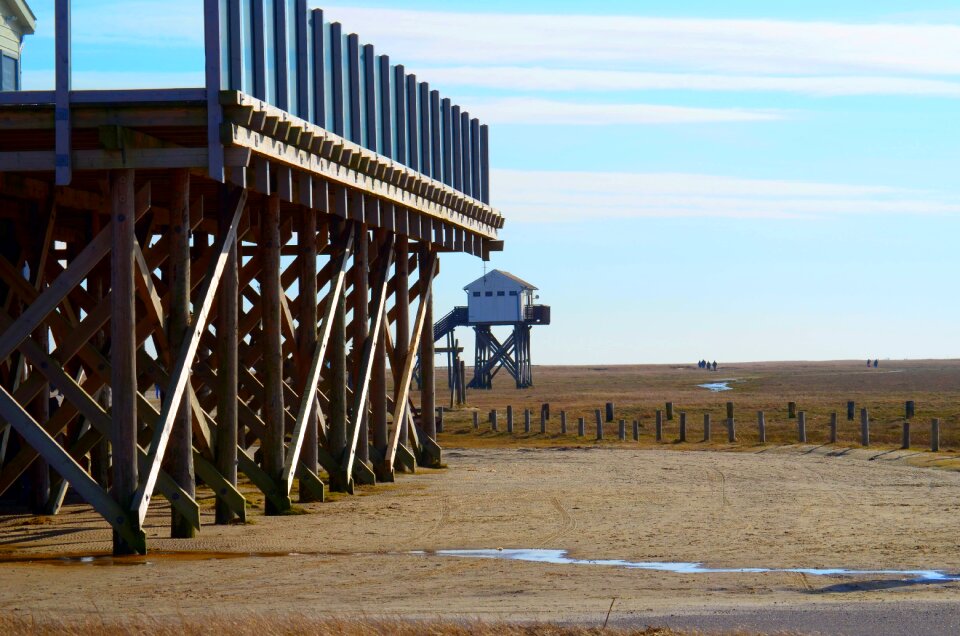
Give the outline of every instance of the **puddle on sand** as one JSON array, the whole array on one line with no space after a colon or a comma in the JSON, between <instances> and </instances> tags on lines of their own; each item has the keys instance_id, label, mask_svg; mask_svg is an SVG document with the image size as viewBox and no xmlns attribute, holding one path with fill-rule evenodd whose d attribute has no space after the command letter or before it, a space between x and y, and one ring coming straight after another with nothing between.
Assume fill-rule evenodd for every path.
<instances>
[{"instance_id":1,"label":"puddle on sand","mask_svg":"<svg viewBox=\"0 0 960 636\"><path fill-rule=\"evenodd\" d=\"M855 570L840 568L825 569L803 568L714 568L706 567L701 563L667 562L634 562L623 560L589 560L570 558L566 550L526 549L505 549L501 550L441 550L429 554L452 557L484 559L497 559L528 562L568 565L588 565L647 570L680 574L779 573L797 573L815 576L904 576L918 582L949 582L960 581L960 575L951 575L941 571L931 570ZM413 554L425 554L421 552Z\"/></svg>"},{"instance_id":2,"label":"puddle on sand","mask_svg":"<svg viewBox=\"0 0 960 636\"><path fill-rule=\"evenodd\" d=\"M730 391L734 389L728 385L732 381L723 381L721 382L709 383L698 385L699 388L703 388L716 393Z\"/></svg>"}]
</instances>

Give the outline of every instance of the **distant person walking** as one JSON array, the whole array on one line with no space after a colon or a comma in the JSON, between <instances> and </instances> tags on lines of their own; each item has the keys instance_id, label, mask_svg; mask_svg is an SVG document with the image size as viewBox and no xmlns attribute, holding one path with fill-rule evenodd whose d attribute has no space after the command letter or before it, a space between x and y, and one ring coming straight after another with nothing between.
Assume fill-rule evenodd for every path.
<instances>
[{"instance_id":1,"label":"distant person walking","mask_svg":"<svg viewBox=\"0 0 960 636\"><path fill-rule=\"evenodd\" d=\"M713 371L716 372L718 368L718 365L716 361L714 361L712 367L713 367Z\"/></svg>"},{"instance_id":2,"label":"distant person walking","mask_svg":"<svg viewBox=\"0 0 960 636\"><path fill-rule=\"evenodd\" d=\"M879 366L879 359L876 359L874 362L874 368L878 368Z\"/></svg>"}]
</instances>

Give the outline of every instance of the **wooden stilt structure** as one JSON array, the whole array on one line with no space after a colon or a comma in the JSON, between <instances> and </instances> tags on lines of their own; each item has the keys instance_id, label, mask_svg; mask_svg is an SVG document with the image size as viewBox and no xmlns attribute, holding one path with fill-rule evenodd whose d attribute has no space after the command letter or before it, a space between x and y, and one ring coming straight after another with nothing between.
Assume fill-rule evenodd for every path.
<instances>
[{"instance_id":1,"label":"wooden stilt structure","mask_svg":"<svg viewBox=\"0 0 960 636\"><path fill-rule=\"evenodd\" d=\"M442 252L465 252L484 259L503 245L496 237L504 218L488 204L486 129L464 112L457 126L435 125L450 102L416 98L425 85L396 67L300 1L269 29L260 14L244 29L229 15L235 3L203 0L207 85L196 89L70 91L69 0L57 0L57 90L0 94L0 497L28 487L33 502L58 511L68 487L97 511L112 530L115 554L146 553L145 522L155 495L169 501L172 536L191 537L202 528L198 492L215 495L217 524L246 519L248 502L237 486L241 477L262 492L268 514L289 511L295 486L302 501L323 501L325 486L341 492L441 461L434 417L432 290ZM257 58L283 34L297 49L272 68L237 66L235 54ZM415 410L410 390L418 352L424 354L422 404ZM62 396L60 408L50 409L50 390Z\"/></svg>"}]
</instances>

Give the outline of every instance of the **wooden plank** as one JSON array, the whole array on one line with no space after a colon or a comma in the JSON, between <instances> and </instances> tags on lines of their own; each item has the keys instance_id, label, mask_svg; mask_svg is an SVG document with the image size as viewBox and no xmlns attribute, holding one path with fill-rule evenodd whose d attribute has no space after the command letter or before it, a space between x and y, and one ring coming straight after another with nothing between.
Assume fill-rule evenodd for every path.
<instances>
[{"instance_id":1,"label":"wooden plank","mask_svg":"<svg viewBox=\"0 0 960 636\"><path fill-rule=\"evenodd\" d=\"M207 112L207 171L211 179L222 183L225 178L224 149L218 133L223 120L223 109L219 102L219 93L223 86L221 57L223 53L220 39L221 35L221 0L204 0L204 26L205 72Z\"/></svg>"},{"instance_id":2,"label":"wooden plank","mask_svg":"<svg viewBox=\"0 0 960 636\"><path fill-rule=\"evenodd\" d=\"M311 420L313 401L311 397L316 393L335 319L341 296L346 293L344 289L349 258L353 251L354 234L352 228L348 232L343 250L334 257L336 273L327 294L327 307L321 323L318 341L314 346L314 353L304 381L303 389L300 393L301 399L290 446L284 461L282 479L289 495L293 483L294 468L298 465L305 437L305 430Z\"/></svg>"},{"instance_id":3,"label":"wooden plank","mask_svg":"<svg viewBox=\"0 0 960 636\"><path fill-rule=\"evenodd\" d=\"M57 186L68 186L72 179L71 154L71 137L70 98L72 84L71 0L56 0L55 9L55 158L55 182Z\"/></svg>"},{"instance_id":4,"label":"wooden plank","mask_svg":"<svg viewBox=\"0 0 960 636\"><path fill-rule=\"evenodd\" d=\"M219 281L225 267L231 242L236 241L236 233L246 200L246 191L236 190L232 195L230 206L234 208L234 216L226 236L220 238L220 242L216 250L216 258L210 261L208 273L204 279L198 297L201 299L191 325L189 336L180 350L171 374L171 384L167 389L161 413L161 421L157 428L149 451L150 461L150 469L137 492L132 505L141 520L145 518L152 489L163 458L172 428L175 414L184 396L189 376L189 369L195 355L211 309Z\"/></svg>"},{"instance_id":5,"label":"wooden plank","mask_svg":"<svg viewBox=\"0 0 960 636\"><path fill-rule=\"evenodd\" d=\"M435 371L434 367L435 359L433 331L433 304L432 287L433 279L429 276L434 270L435 264L438 260L437 256L426 245L421 248L420 260L422 264L420 272L422 284L424 290L421 301L425 308L425 321L422 327L425 333L420 340L421 403L421 426L429 439L436 440L435 391Z\"/></svg>"},{"instance_id":6,"label":"wooden plank","mask_svg":"<svg viewBox=\"0 0 960 636\"><path fill-rule=\"evenodd\" d=\"M366 406L370 388L370 379L376 346L379 339L383 337L385 311L388 289L388 273L393 261L395 235L389 235L381 247L378 261L381 265L374 288L376 292L371 313L372 317L369 334L363 343L363 348L360 360L358 379L355 385L354 396L354 414L357 421L353 422L352 439L348 441L347 458L344 466L346 475L351 475L358 452L357 445L360 439L360 424L366 417Z\"/></svg>"},{"instance_id":7,"label":"wooden plank","mask_svg":"<svg viewBox=\"0 0 960 636\"><path fill-rule=\"evenodd\" d=\"M388 446L385 458L388 468L393 468L398 448L401 442L401 433L408 432L415 435L410 426L404 427L399 424L406 421L409 414L409 396L421 340L424 332L428 328L432 330L432 324L427 323L429 301L432 295L432 285L426 285L421 298L414 326L407 350L395 395L393 420L395 425L392 437ZM430 259L425 270L421 269L421 280L433 280L437 271L437 259Z\"/></svg>"},{"instance_id":8,"label":"wooden plank","mask_svg":"<svg viewBox=\"0 0 960 636\"><path fill-rule=\"evenodd\" d=\"M111 288L112 292L110 325L111 339L111 384L113 399L111 440L113 453L113 491L120 506L127 507L135 500L138 483L137 434L138 428L136 399L137 387L135 327L136 323L134 296L134 266L135 224L134 171L124 170L110 173L110 229L112 237L111 264ZM125 537L115 533L113 549L116 555L143 552L137 543L132 543ZM143 516L133 515L133 534L142 533ZM74 483L68 476L63 476Z\"/></svg>"}]
</instances>

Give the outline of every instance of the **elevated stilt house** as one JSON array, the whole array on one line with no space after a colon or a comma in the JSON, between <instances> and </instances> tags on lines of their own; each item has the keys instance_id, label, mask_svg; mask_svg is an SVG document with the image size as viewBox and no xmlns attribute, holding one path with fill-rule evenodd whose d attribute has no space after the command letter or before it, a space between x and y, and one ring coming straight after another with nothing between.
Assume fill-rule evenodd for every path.
<instances>
[{"instance_id":1,"label":"elevated stilt house","mask_svg":"<svg viewBox=\"0 0 960 636\"><path fill-rule=\"evenodd\" d=\"M24 37L35 33L36 19L30 8L24 0L0 0L0 91L16 91L21 89L21 55L23 48Z\"/></svg>"}]
</instances>

